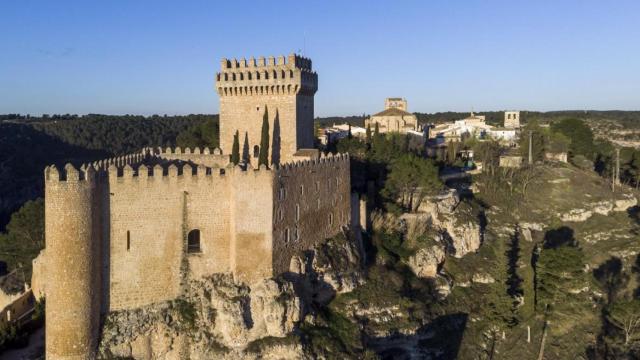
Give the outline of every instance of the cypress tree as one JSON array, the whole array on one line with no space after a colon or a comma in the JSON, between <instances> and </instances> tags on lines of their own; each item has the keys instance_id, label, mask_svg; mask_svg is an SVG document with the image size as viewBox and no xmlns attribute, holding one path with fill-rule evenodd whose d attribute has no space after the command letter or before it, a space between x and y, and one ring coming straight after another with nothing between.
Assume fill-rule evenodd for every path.
<instances>
[{"instance_id":1,"label":"cypress tree","mask_svg":"<svg viewBox=\"0 0 640 360\"><path fill-rule=\"evenodd\" d=\"M269 131L268 114L268 110L265 105L265 113L264 113L262 126L261 135L260 150L259 154L258 165L264 165L268 167L268 162L269 154L268 156L269 140Z\"/></svg>"},{"instance_id":2,"label":"cypress tree","mask_svg":"<svg viewBox=\"0 0 640 360\"><path fill-rule=\"evenodd\" d=\"M374 136L378 137L377 136L380 134L379 129L379 124L377 122L375 123Z\"/></svg>"},{"instance_id":3,"label":"cypress tree","mask_svg":"<svg viewBox=\"0 0 640 360\"><path fill-rule=\"evenodd\" d=\"M370 144L371 142L371 138L372 136L370 124L368 124L366 130L366 140L367 144Z\"/></svg>"},{"instance_id":4,"label":"cypress tree","mask_svg":"<svg viewBox=\"0 0 640 360\"><path fill-rule=\"evenodd\" d=\"M352 139L353 135L352 137L351 127L351 124L348 124L348 139Z\"/></svg>"},{"instance_id":5,"label":"cypress tree","mask_svg":"<svg viewBox=\"0 0 640 360\"><path fill-rule=\"evenodd\" d=\"M234 135L232 148L231 161L234 165L238 164L240 160L239 145L239 133L237 130Z\"/></svg>"}]
</instances>

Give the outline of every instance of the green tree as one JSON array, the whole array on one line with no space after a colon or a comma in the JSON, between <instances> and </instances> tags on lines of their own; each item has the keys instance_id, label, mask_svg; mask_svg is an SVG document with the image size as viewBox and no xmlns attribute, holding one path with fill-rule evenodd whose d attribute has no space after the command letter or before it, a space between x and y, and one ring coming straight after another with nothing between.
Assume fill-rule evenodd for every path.
<instances>
[{"instance_id":1,"label":"green tree","mask_svg":"<svg viewBox=\"0 0 640 360\"><path fill-rule=\"evenodd\" d=\"M240 153L239 136L239 132L238 129L234 135L233 140L231 159L231 162L235 165L237 165L240 161Z\"/></svg>"},{"instance_id":2,"label":"green tree","mask_svg":"<svg viewBox=\"0 0 640 360\"><path fill-rule=\"evenodd\" d=\"M627 345L635 341L640 340L640 300L634 299L616 302L607 310L607 319L610 324L622 332L624 336L624 344Z\"/></svg>"},{"instance_id":3,"label":"green tree","mask_svg":"<svg viewBox=\"0 0 640 360\"><path fill-rule=\"evenodd\" d=\"M568 153L569 151L571 141L568 137L563 134L559 132L549 131L547 137L546 146L546 150L553 153Z\"/></svg>"},{"instance_id":4,"label":"green tree","mask_svg":"<svg viewBox=\"0 0 640 360\"><path fill-rule=\"evenodd\" d=\"M514 233L511 237L508 249L505 253L507 260L507 278L506 282L507 288L507 294L513 299L510 308L511 312L511 316L508 322L509 326L516 326L520 321L518 312L518 308L521 304L519 299L524 295L524 291L522 285L524 281L518 272L521 254L520 241L520 228L516 225Z\"/></svg>"},{"instance_id":5,"label":"green tree","mask_svg":"<svg viewBox=\"0 0 640 360\"><path fill-rule=\"evenodd\" d=\"M629 280L628 274L623 271L623 264L620 258L616 257L611 257L592 272L596 280L606 293L607 297L607 303L610 304L614 303L617 299L620 292L624 290Z\"/></svg>"},{"instance_id":6,"label":"green tree","mask_svg":"<svg viewBox=\"0 0 640 360\"><path fill-rule=\"evenodd\" d=\"M176 145L182 147L187 147L192 148L197 147L201 148L208 147L218 148L219 144L219 133L218 122L211 118L210 118L200 124L198 124L178 134L176 138Z\"/></svg>"},{"instance_id":7,"label":"green tree","mask_svg":"<svg viewBox=\"0 0 640 360\"><path fill-rule=\"evenodd\" d=\"M573 230L567 227L562 227L547 231L543 245L535 264L536 282L536 305L537 309L546 313L553 313L556 306L571 303L570 291L580 288L585 284L583 268L584 268L583 253L573 235Z\"/></svg>"},{"instance_id":8,"label":"green tree","mask_svg":"<svg viewBox=\"0 0 640 360\"><path fill-rule=\"evenodd\" d=\"M26 202L19 210L12 214L10 221L6 227L6 233L0 234L0 259L6 262L10 271L20 267L24 270L25 281L30 282L32 261L44 246L44 202L42 198L35 200Z\"/></svg>"},{"instance_id":9,"label":"green tree","mask_svg":"<svg viewBox=\"0 0 640 360\"><path fill-rule=\"evenodd\" d=\"M391 204L397 203L403 208L409 211L415 211L419 206L426 195L433 194L442 189L442 184L438 176L438 169L431 160L424 159L411 154L405 154L391 164L389 173L382 192Z\"/></svg>"},{"instance_id":10,"label":"green tree","mask_svg":"<svg viewBox=\"0 0 640 360\"><path fill-rule=\"evenodd\" d=\"M551 124L551 130L554 132L560 133L569 138L571 142L569 147L571 156L582 155L591 160L595 160L594 141L593 132L585 122L579 119L573 118L568 118Z\"/></svg>"},{"instance_id":11,"label":"green tree","mask_svg":"<svg viewBox=\"0 0 640 360\"><path fill-rule=\"evenodd\" d=\"M269 129L268 110L265 105L265 112L263 118L261 133L261 139L260 144L258 164L260 165L264 165L268 167L269 157Z\"/></svg>"}]
</instances>

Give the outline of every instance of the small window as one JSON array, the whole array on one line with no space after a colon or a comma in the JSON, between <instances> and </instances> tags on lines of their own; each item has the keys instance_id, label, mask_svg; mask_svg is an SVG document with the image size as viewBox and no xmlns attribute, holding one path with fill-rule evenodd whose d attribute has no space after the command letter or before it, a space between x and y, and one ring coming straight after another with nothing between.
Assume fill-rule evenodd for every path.
<instances>
[{"instance_id":1,"label":"small window","mask_svg":"<svg viewBox=\"0 0 640 360\"><path fill-rule=\"evenodd\" d=\"M301 185L300 188L300 195L304 195L304 185Z\"/></svg>"},{"instance_id":2,"label":"small window","mask_svg":"<svg viewBox=\"0 0 640 360\"><path fill-rule=\"evenodd\" d=\"M130 249L131 242L130 231L127 231L126 238L126 250L129 251Z\"/></svg>"},{"instance_id":3,"label":"small window","mask_svg":"<svg viewBox=\"0 0 640 360\"><path fill-rule=\"evenodd\" d=\"M289 243L290 237L290 233L289 228L286 228L283 235L283 239L285 243L285 244Z\"/></svg>"},{"instance_id":4,"label":"small window","mask_svg":"<svg viewBox=\"0 0 640 360\"><path fill-rule=\"evenodd\" d=\"M321 182L317 181L316 180L315 187L316 192L319 192L320 187L320 183Z\"/></svg>"},{"instance_id":5,"label":"small window","mask_svg":"<svg viewBox=\"0 0 640 360\"><path fill-rule=\"evenodd\" d=\"M333 214L329 214L329 225L333 225Z\"/></svg>"},{"instance_id":6,"label":"small window","mask_svg":"<svg viewBox=\"0 0 640 360\"><path fill-rule=\"evenodd\" d=\"M320 210L321 206L321 201L319 197L317 200L317 209Z\"/></svg>"},{"instance_id":7,"label":"small window","mask_svg":"<svg viewBox=\"0 0 640 360\"><path fill-rule=\"evenodd\" d=\"M188 238L187 251L189 253L199 253L201 252L200 243L200 230L196 229L193 229L195 230L191 230L188 234Z\"/></svg>"},{"instance_id":8,"label":"small window","mask_svg":"<svg viewBox=\"0 0 640 360\"><path fill-rule=\"evenodd\" d=\"M294 232L294 239L292 239L296 242L299 241L299 235L300 235L298 227L295 227Z\"/></svg>"},{"instance_id":9,"label":"small window","mask_svg":"<svg viewBox=\"0 0 640 360\"><path fill-rule=\"evenodd\" d=\"M296 204L295 213L295 220L296 222L299 221L300 217L300 208L299 204Z\"/></svg>"},{"instance_id":10,"label":"small window","mask_svg":"<svg viewBox=\"0 0 640 360\"><path fill-rule=\"evenodd\" d=\"M285 199L286 195L286 191L284 187L285 186L281 186L279 190L279 200L281 200L281 201Z\"/></svg>"},{"instance_id":11,"label":"small window","mask_svg":"<svg viewBox=\"0 0 640 360\"><path fill-rule=\"evenodd\" d=\"M278 213L278 217L281 222L283 219L283 210L281 209L279 209Z\"/></svg>"},{"instance_id":12,"label":"small window","mask_svg":"<svg viewBox=\"0 0 640 360\"><path fill-rule=\"evenodd\" d=\"M253 156L254 158L258 158L259 156L259 150L260 150L258 145L255 145L253 149Z\"/></svg>"}]
</instances>

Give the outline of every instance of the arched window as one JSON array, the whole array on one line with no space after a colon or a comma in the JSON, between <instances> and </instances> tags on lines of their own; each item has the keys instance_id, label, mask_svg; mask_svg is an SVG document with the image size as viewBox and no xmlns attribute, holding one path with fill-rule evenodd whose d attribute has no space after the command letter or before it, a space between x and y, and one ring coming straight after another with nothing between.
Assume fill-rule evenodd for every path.
<instances>
[{"instance_id":1,"label":"arched window","mask_svg":"<svg viewBox=\"0 0 640 360\"><path fill-rule=\"evenodd\" d=\"M199 229L196 229L192 230L188 233L187 250L188 253L199 253L201 252L200 243L200 231Z\"/></svg>"},{"instance_id":2,"label":"arched window","mask_svg":"<svg viewBox=\"0 0 640 360\"><path fill-rule=\"evenodd\" d=\"M253 149L253 156L254 158L258 158L259 156L259 146L257 145L255 145Z\"/></svg>"}]
</instances>

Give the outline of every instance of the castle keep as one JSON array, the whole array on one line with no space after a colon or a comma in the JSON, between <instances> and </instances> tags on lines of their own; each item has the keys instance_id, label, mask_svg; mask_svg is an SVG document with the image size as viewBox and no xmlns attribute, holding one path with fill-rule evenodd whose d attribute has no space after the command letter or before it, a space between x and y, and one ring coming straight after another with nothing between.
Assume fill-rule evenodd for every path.
<instances>
[{"instance_id":1,"label":"castle keep","mask_svg":"<svg viewBox=\"0 0 640 360\"><path fill-rule=\"evenodd\" d=\"M220 98L220 146L223 152L231 153L234 133L238 130L243 157L256 160L260 151L261 127L264 117L269 120L272 142L270 152L271 163L287 162L291 160L299 149L313 148L314 136L313 130L314 108L314 96L318 85L317 74L312 72L312 60L295 55L289 55L286 61L284 56L266 58L233 60L222 59L221 64L221 72L217 73L215 86Z\"/></svg>"},{"instance_id":2,"label":"castle keep","mask_svg":"<svg viewBox=\"0 0 640 360\"><path fill-rule=\"evenodd\" d=\"M46 353L48 359L93 359L98 340L101 316L112 311L131 309L180 297L187 281L222 272L233 273L237 279L250 283L288 271L293 255L337 234L350 223L350 172L348 155L320 156L306 149L313 145L313 97L317 87L317 75L311 71L311 60L294 55L250 62L222 60L222 72L216 75L216 89L220 96L220 149L145 148L136 153L83 165L78 168L68 163L63 169L52 166L45 168L46 304ZM255 146L260 146L260 131L263 119L269 119L271 167L252 165ZM236 130L250 152L245 162L235 166L228 162Z\"/></svg>"}]
</instances>

